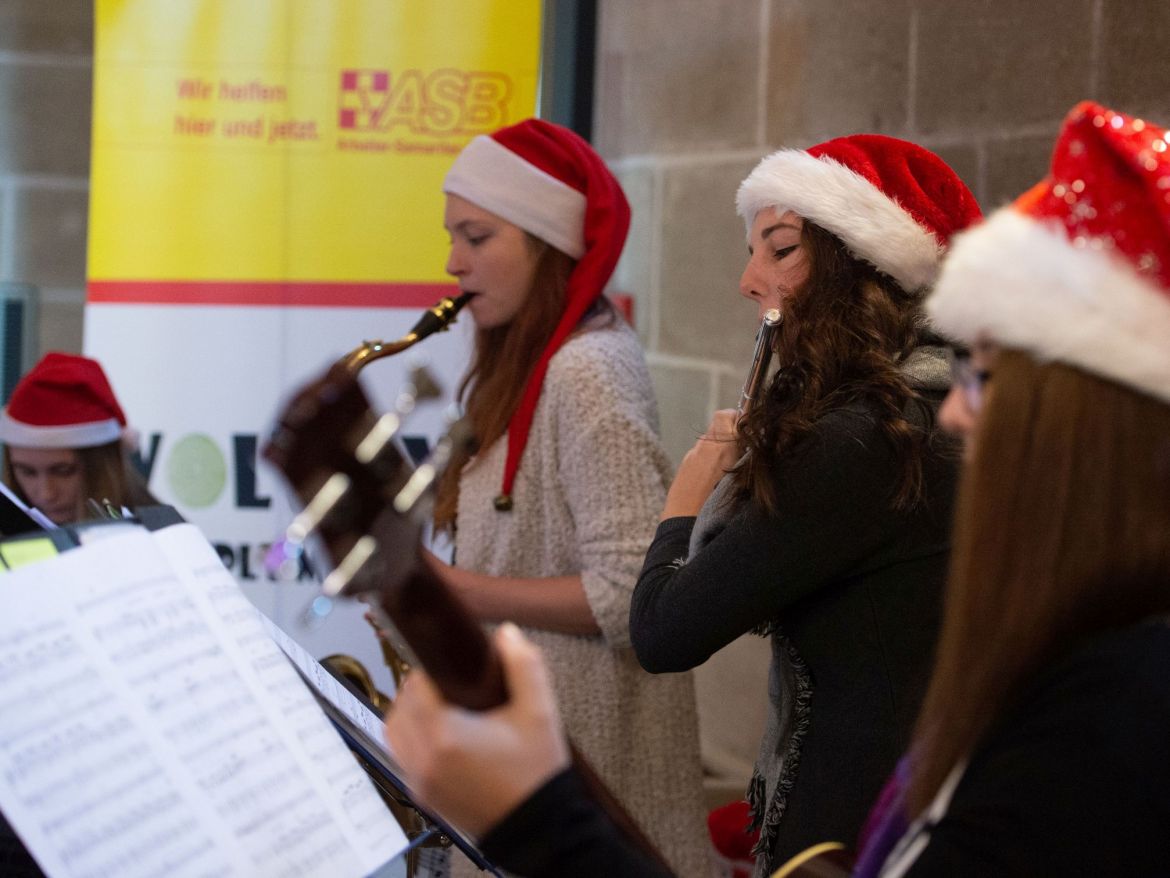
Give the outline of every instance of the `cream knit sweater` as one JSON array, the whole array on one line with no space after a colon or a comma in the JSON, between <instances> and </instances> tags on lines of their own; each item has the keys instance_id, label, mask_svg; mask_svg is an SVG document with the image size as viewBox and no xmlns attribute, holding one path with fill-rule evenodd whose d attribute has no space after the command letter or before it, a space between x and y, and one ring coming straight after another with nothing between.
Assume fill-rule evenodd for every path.
<instances>
[{"instance_id":1,"label":"cream knit sweater","mask_svg":"<svg viewBox=\"0 0 1170 878\"><path fill-rule=\"evenodd\" d=\"M530 578L580 574L588 602L602 635L588 638L530 629L525 633L540 646L551 669L563 719L575 743L683 877L709 874L702 807L697 725L693 681L689 673L652 676L640 669L629 643L629 607L631 594L664 502L671 468L657 436L657 413L649 377L635 333L624 323L575 335L552 357L514 487L512 512L497 512L491 503L500 490L507 438L496 442L465 468L460 485L456 555L457 566L493 575Z\"/></svg>"}]
</instances>

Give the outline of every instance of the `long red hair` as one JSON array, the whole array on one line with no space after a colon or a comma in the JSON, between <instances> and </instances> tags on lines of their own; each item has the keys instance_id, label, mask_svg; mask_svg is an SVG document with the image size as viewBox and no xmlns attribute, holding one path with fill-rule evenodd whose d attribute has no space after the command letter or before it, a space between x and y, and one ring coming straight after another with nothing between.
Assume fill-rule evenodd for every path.
<instances>
[{"instance_id":1,"label":"long red hair","mask_svg":"<svg viewBox=\"0 0 1170 878\"><path fill-rule=\"evenodd\" d=\"M529 245L540 251L531 289L520 312L506 325L476 332L471 364L461 383L458 394L475 437L476 451L486 449L503 437L522 396L526 384L566 308L566 296L569 278L576 264L568 255L526 233ZM437 529L451 532L455 524L461 472L473 452L456 456L442 478L437 489L434 520ZM602 296L586 318L603 313L612 314L612 308Z\"/></svg>"}]
</instances>

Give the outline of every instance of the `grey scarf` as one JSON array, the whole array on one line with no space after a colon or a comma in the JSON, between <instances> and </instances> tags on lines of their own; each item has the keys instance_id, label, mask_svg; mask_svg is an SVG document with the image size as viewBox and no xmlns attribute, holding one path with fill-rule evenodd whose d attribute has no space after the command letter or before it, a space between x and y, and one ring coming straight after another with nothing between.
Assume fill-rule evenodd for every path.
<instances>
[{"instance_id":1,"label":"grey scarf","mask_svg":"<svg viewBox=\"0 0 1170 878\"><path fill-rule=\"evenodd\" d=\"M773 709L769 712L754 771L747 793L753 828L760 828L760 838L752 852L757 856L754 876L770 876L777 867L772 854L789 795L795 782L803 739L809 726L813 689L810 675L797 650L775 621L767 621L755 631L759 634L772 636L772 661L769 673L768 696ZM717 485L699 512L688 549L688 557L692 557L720 533L744 502L737 497L731 476L725 476ZM950 384L950 366L944 347L937 345L923 345L913 350L901 365L901 371L917 391L944 391Z\"/></svg>"},{"instance_id":2,"label":"grey scarf","mask_svg":"<svg viewBox=\"0 0 1170 878\"><path fill-rule=\"evenodd\" d=\"M773 657L769 673L768 696L774 709L769 711L756 765L747 793L751 811L752 829L761 829L760 839L753 851L757 856L756 875L770 875L772 871L771 854L790 791L795 779L801 743L808 726L811 683L806 667L792 644L774 623L765 623L755 633L771 636ZM737 497L732 476L725 476L717 485L701 509L693 528L687 557L693 557L718 535L739 510L742 500Z\"/></svg>"}]
</instances>

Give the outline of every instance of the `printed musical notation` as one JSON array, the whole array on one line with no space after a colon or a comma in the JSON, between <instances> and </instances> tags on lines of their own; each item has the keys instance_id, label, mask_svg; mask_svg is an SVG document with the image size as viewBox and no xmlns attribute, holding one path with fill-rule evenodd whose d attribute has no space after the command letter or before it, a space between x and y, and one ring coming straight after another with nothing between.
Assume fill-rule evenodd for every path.
<instances>
[{"instance_id":1,"label":"printed musical notation","mask_svg":"<svg viewBox=\"0 0 1170 878\"><path fill-rule=\"evenodd\" d=\"M362 736L362 744L372 750L380 750L387 765L396 777L401 777L402 773L384 739L382 718L369 708L328 672L298 643L270 620L263 619L272 639L320 696L330 703ZM366 785L353 776L350 767L339 763L335 783L344 785L343 796L347 811L364 832L375 831L380 819L379 807L364 794Z\"/></svg>"},{"instance_id":2,"label":"printed musical notation","mask_svg":"<svg viewBox=\"0 0 1170 878\"><path fill-rule=\"evenodd\" d=\"M160 876L366 875L393 857L406 846L403 834L297 674L265 631L263 619L251 606L196 529L183 524L154 534L133 530L2 576L8 610L0 622L0 807L49 876Z\"/></svg>"}]
</instances>

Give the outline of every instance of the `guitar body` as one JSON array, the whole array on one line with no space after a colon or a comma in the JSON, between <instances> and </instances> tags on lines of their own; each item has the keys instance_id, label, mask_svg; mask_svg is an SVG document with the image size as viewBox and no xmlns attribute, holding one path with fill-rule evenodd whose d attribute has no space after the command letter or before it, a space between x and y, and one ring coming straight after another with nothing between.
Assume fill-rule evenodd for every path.
<instances>
[{"instance_id":1,"label":"guitar body","mask_svg":"<svg viewBox=\"0 0 1170 878\"><path fill-rule=\"evenodd\" d=\"M773 874L771 878L848 878L852 873L854 858L839 842L826 842L811 847L791 858Z\"/></svg>"}]
</instances>

